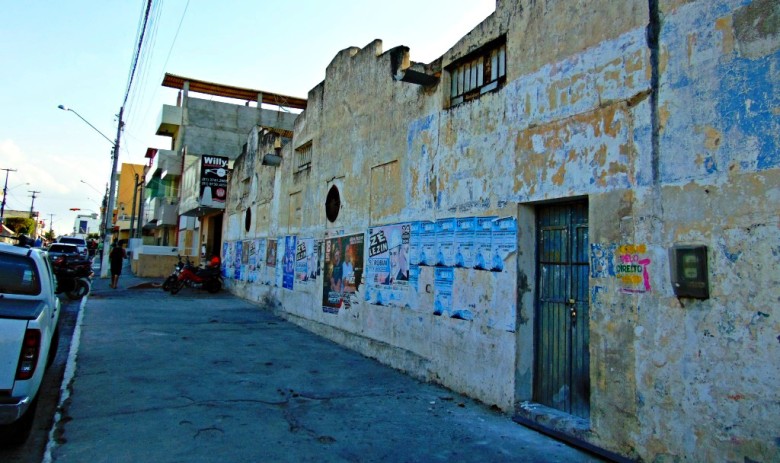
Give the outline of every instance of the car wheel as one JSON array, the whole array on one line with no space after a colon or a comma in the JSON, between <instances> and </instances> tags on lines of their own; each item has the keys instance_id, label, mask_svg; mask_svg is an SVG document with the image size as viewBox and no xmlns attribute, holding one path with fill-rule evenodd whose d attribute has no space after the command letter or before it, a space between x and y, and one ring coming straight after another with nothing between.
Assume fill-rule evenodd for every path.
<instances>
[{"instance_id":1,"label":"car wheel","mask_svg":"<svg viewBox=\"0 0 780 463\"><path fill-rule=\"evenodd\" d=\"M13 423L0 426L0 444L7 446L21 446L28 438L32 429L38 402L37 396L29 408L21 418Z\"/></svg>"}]
</instances>

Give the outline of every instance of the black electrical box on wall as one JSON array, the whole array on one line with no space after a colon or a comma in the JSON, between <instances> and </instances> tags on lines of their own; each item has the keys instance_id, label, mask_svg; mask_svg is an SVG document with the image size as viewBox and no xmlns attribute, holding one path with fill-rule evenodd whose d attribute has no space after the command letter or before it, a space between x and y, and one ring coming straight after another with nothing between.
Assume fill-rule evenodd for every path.
<instances>
[{"instance_id":1,"label":"black electrical box on wall","mask_svg":"<svg viewBox=\"0 0 780 463\"><path fill-rule=\"evenodd\" d=\"M702 299L709 299L709 290L707 256L707 247L699 245L674 245L670 251L670 263L672 283L674 292L677 297L684 297Z\"/></svg>"}]
</instances>

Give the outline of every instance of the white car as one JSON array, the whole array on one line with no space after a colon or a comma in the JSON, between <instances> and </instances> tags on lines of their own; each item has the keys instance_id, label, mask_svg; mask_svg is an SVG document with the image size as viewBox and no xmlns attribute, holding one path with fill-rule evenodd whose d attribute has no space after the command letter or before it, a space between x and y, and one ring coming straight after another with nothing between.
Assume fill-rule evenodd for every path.
<instances>
[{"instance_id":1,"label":"white car","mask_svg":"<svg viewBox=\"0 0 780 463\"><path fill-rule=\"evenodd\" d=\"M88 246L86 241L84 238L73 236L61 236L57 239L57 243L72 244L77 246L79 252L83 258L88 258Z\"/></svg>"},{"instance_id":2,"label":"white car","mask_svg":"<svg viewBox=\"0 0 780 463\"><path fill-rule=\"evenodd\" d=\"M37 396L46 368L55 357L58 341L58 322L61 306L56 293L56 280L45 251L0 243L0 443L7 445L18 445L25 441L31 430L37 402Z\"/></svg>"}]
</instances>

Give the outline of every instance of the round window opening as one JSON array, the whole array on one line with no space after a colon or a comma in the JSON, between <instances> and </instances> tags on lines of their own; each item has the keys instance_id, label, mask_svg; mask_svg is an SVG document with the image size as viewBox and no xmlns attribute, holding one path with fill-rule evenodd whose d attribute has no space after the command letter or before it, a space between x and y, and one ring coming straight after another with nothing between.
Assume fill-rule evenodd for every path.
<instances>
[{"instance_id":1,"label":"round window opening","mask_svg":"<svg viewBox=\"0 0 780 463\"><path fill-rule=\"evenodd\" d=\"M338 216L341 205L340 196L338 188L334 184L330 189L327 195L325 205L326 209L326 213L327 219L331 222L335 222Z\"/></svg>"},{"instance_id":2,"label":"round window opening","mask_svg":"<svg viewBox=\"0 0 780 463\"><path fill-rule=\"evenodd\" d=\"M251 226L251 209L247 207L245 214L245 231L249 233Z\"/></svg>"}]
</instances>

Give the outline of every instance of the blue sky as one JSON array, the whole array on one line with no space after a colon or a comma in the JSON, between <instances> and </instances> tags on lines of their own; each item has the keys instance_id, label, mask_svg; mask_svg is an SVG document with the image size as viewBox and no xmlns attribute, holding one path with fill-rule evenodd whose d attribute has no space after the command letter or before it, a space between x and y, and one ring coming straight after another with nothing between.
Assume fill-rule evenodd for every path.
<instances>
[{"instance_id":1,"label":"blue sky","mask_svg":"<svg viewBox=\"0 0 780 463\"><path fill-rule=\"evenodd\" d=\"M152 30L145 36L146 48L141 56L125 111L125 129L122 135L119 163L143 163L147 147L170 149L170 139L153 136L162 104L175 104L176 90L160 87L165 72L209 81L301 97L324 79L326 67L338 51L353 46L363 47L375 39L382 39L384 51L399 45L409 46L412 61L429 62L437 58L495 10L495 0L395 0L391 2L356 0L305 0L289 1L245 0L153 0ZM98 210L111 171L111 144L75 115L56 108L61 104L73 109L112 141L116 135L116 115L123 103L145 0L4 1L0 30L0 168L11 168L6 209L29 210L32 199L30 191L37 191L34 207L49 228L52 213L55 233L71 233L76 213L68 209ZM5 171L0 171L0 189L5 181Z\"/></svg>"}]
</instances>

